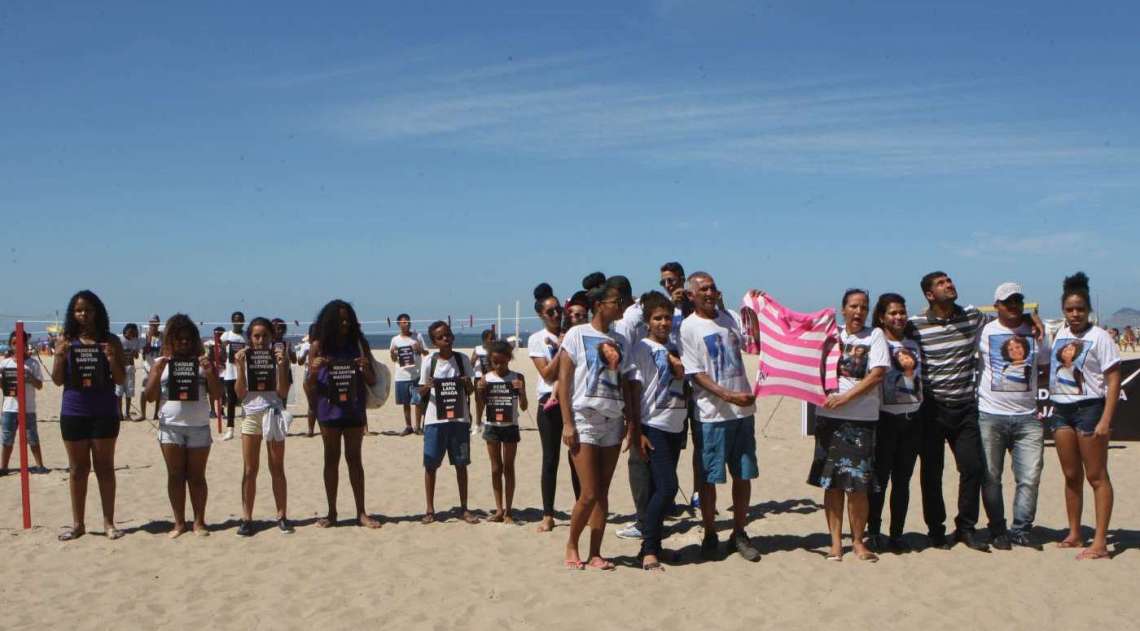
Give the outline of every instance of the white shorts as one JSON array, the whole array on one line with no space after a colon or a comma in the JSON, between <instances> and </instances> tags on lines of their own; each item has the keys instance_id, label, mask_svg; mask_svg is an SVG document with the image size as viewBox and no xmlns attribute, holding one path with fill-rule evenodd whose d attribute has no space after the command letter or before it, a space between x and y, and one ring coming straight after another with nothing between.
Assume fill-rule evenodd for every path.
<instances>
[{"instance_id":1,"label":"white shorts","mask_svg":"<svg viewBox=\"0 0 1140 631\"><path fill-rule=\"evenodd\" d=\"M135 391L135 368L132 364L125 368L125 380L123 386L115 385L115 393L117 397L133 398Z\"/></svg>"},{"instance_id":2,"label":"white shorts","mask_svg":"<svg viewBox=\"0 0 1140 631\"><path fill-rule=\"evenodd\" d=\"M285 441L289 425L293 417L286 411L270 407L247 414L243 419L241 425L241 434L246 435L260 435L268 442L274 442Z\"/></svg>"},{"instance_id":3,"label":"white shorts","mask_svg":"<svg viewBox=\"0 0 1140 631\"><path fill-rule=\"evenodd\" d=\"M579 442L583 444L588 444L600 447L611 447L620 445L626 433L624 419L620 417L608 418L601 414L590 410L574 411L575 417L575 428L578 434Z\"/></svg>"}]
</instances>

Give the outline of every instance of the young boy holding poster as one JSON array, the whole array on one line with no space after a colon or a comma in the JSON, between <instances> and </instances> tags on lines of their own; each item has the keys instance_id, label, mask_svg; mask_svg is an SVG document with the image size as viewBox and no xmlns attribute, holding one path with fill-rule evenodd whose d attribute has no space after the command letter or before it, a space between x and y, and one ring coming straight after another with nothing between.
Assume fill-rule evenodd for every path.
<instances>
[{"instance_id":1,"label":"young boy holding poster","mask_svg":"<svg viewBox=\"0 0 1140 631\"><path fill-rule=\"evenodd\" d=\"M419 393L421 399L427 402L424 414L424 455L426 511L421 523L428 524L435 522L434 496L436 473L446 451L449 461L456 469L462 519L468 523L478 523L478 518L467 509L467 466L470 462L470 449L468 397L473 388L470 377L474 371L468 357L453 352L454 336L447 322L437 321L429 325L428 334L438 351L430 358L428 370L421 371Z\"/></svg>"},{"instance_id":2,"label":"young boy holding poster","mask_svg":"<svg viewBox=\"0 0 1140 631\"><path fill-rule=\"evenodd\" d=\"M390 358L396 364L394 389L397 403L403 407L405 426L402 435L409 435L413 433L422 433L422 418L421 409L418 405L413 406L412 393L420 374L422 357L427 355L423 338L420 334L411 330L411 320L409 314L403 313L396 318L400 333L393 337L390 343ZM412 410L414 406L415 412L415 430L412 426Z\"/></svg>"},{"instance_id":3,"label":"young boy holding poster","mask_svg":"<svg viewBox=\"0 0 1140 631\"><path fill-rule=\"evenodd\" d=\"M476 391L484 402L485 418L483 433L491 464L491 482L497 510L487 521L514 524L511 512L515 487L515 471L514 464L517 446L520 439L518 420L518 411L528 407L523 376L509 370L509 362L512 357L512 348L506 341L496 341L491 343L487 354L490 370L479 378ZM506 497L504 505L504 477Z\"/></svg>"}]
</instances>

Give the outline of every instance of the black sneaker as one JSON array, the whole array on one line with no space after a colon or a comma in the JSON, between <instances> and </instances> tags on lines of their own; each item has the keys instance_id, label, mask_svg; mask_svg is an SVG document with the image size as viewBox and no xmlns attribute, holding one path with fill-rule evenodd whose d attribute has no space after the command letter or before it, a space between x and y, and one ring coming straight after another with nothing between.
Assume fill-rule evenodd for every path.
<instances>
[{"instance_id":1,"label":"black sneaker","mask_svg":"<svg viewBox=\"0 0 1140 631\"><path fill-rule=\"evenodd\" d=\"M294 532L293 528L286 518L282 518L277 521L277 526L280 531L284 534L290 534Z\"/></svg>"},{"instance_id":2,"label":"black sneaker","mask_svg":"<svg viewBox=\"0 0 1140 631\"><path fill-rule=\"evenodd\" d=\"M1043 551L1043 546L1034 540L1029 533L1023 532L1010 532L1008 535L1009 542L1014 546L1031 548L1037 551Z\"/></svg>"},{"instance_id":3,"label":"black sneaker","mask_svg":"<svg viewBox=\"0 0 1140 631\"><path fill-rule=\"evenodd\" d=\"M1012 549L1010 537L1006 532L992 537L990 542L993 548L1003 551L1008 551Z\"/></svg>"},{"instance_id":4,"label":"black sneaker","mask_svg":"<svg viewBox=\"0 0 1140 631\"><path fill-rule=\"evenodd\" d=\"M747 561L755 562L760 560L761 554L751 541L746 532L737 532L733 534L732 541L738 554Z\"/></svg>"},{"instance_id":5,"label":"black sneaker","mask_svg":"<svg viewBox=\"0 0 1140 631\"><path fill-rule=\"evenodd\" d=\"M242 520L239 524L236 533L238 536L247 537L252 536L254 532L251 522Z\"/></svg>"},{"instance_id":6,"label":"black sneaker","mask_svg":"<svg viewBox=\"0 0 1140 631\"><path fill-rule=\"evenodd\" d=\"M954 544L946 536L942 534L935 535L934 533L928 536L930 547L935 549L948 550L952 548Z\"/></svg>"},{"instance_id":7,"label":"black sneaker","mask_svg":"<svg viewBox=\"0 0 1140 631\"><path fill-rule=\"evenodd\" d=\"M868 535L865 544L872 552L881 553L887 550L888 544L886 537L879 533L873 533Z\"/></svg>"},{"instance_id":8,"label":"black sneaker","mask_svg":"<svg viewBox=\"0 0 1140 631\"><path fill-rule=\"evenodd\" d=\"M707 532L705 535L701 545L701 555L704 560L716 560L719 556L719 541L715 532Z\"/></svg>"},{"instance_id":9,"label":"black sneaker","mask_svg":"<svg viewBox=\"0 0 1140 631\"><path fill-rule=\"evenodd\" d=\"M893 536L888 539L887 546L887 550L893 553L898 554L908 553L912 551L911 546L900 536Z\"/></svg>"},{"instance_id":10,"label":"black sneaker","mask_svg":"<svg viewBox=\"0 0 1140 631\"><path fill-rule=\"evenodd\" d=\"M975 531L968 531L959 529L951 536L954 541L963 543L971 549L981 552L989 552L989 545L984 542L980 539Z\"/></svg>"}]
</instances>

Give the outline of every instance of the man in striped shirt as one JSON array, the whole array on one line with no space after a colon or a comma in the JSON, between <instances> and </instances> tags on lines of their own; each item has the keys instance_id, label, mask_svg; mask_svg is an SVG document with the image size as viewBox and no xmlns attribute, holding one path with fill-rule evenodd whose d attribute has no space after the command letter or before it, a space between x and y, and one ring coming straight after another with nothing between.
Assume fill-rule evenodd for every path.
<instances>
[{"instance_id":1,"label":"man in striped shirt","mask_svg":"<svg viewBox=\"0 0 1140 631\"><path fill-rule=\"evenodd\" d=\"M937 271L922 277L921 288L929 304L927 311L912 317L910 321L923 355L924 394L920 417L923 424L920 475L923 509L931 545L946 550L958 541L978 551L988 551L988 545L977 536L976 527L979 516L980 493L984 478L984 462L975 395L976 354L980 332L987 317L972 306L963 308L956 303L958 296L954 283L945 272ZM956 531L949 541L945 534L946 511L942 491L945 446L947 441L953 451L959 474L958 514L955 519Z\"/></svg>"}]
</instances>

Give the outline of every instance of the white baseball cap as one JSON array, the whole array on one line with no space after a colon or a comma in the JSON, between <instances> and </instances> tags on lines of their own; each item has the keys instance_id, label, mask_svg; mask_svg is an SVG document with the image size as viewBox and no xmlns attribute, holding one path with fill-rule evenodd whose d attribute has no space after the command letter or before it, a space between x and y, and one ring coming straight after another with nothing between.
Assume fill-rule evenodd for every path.
<instances>
[{"instance_id":1,"label":"white baseball cap","mask_svg":"<svg viewBox=\"0 0 1140 631\"><path fill-rule=\"evenodd\" d=\"M1005 301L1015 294L1024 296L1023 289L1021 285L1015 282L1004 282L996 288L994 297L995 301Z\"/></svg>"}]
</instances>

